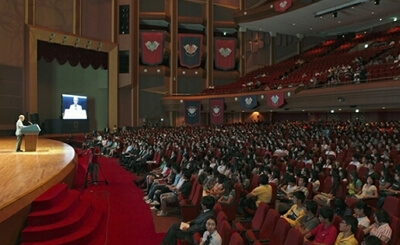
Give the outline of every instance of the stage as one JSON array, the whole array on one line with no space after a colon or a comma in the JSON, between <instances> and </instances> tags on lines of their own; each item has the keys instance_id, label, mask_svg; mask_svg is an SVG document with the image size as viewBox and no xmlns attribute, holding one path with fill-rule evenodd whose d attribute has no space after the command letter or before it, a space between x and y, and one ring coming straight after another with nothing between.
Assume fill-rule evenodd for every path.
<instances>
[{"instance_id":1,"label":"stage","mask_svg":"<svg viewBox=\"0 0 400 245\"><path fill-rule=\"evenodd\" d=\"M0 140L0 236L5 244L12 244L12 239L18 236L28 214L30 209L30 203L38 196L57 183L62 182L66 183L70 188L72 184L77 163L77 158L74 149L70 146L62 142L41 137L39 137L36 152L15 152L16 137L2 137ZM21 149L25 151L25 140L21 144Z\"/></svg>"}]
</instances>

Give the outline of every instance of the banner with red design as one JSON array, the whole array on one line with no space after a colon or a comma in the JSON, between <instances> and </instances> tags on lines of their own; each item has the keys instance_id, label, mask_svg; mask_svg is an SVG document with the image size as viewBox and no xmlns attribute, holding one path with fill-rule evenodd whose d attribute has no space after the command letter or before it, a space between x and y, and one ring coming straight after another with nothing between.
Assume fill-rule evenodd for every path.
<instances>
[{"instance_id":1,"label":"banner with red design","mask_svg":"<svg viewBox=\"0 0 400 245\"><path fill-rule=\"evenodd\" d=\"M236 39L232 38L215 38L214 42L215 52L215 66L217 69L226 70L231 70L235 68L236 43Z\"/></svg>"},{"instance_id":2,"label":"banner with red design","mask_svg":"<svg viewBox=\"0 0 400 245\"><path fill-rule=\"evenodd\" d=\"M197 34L179 34L179 54L180 62L181 66L191 68L199 67L201 64L202 51L203 35Z\"/></svg>"},{"instance_id":3,"label":"banner with red design","mask_svg":"<svg viewBox=\"0 0 400 245\"><path fill-rule=\"evenodd\" d=\"M163 61L164 38L164 32L162 31L142 31L141 34L141 49L142 53L141 57L142 59L142 63L148 65L152 66L161 64Z\"/></svg>"},{"instance_id":4,"label":"banner with red design","mask_svg":"<svg viewBox=\"0 0 400 245\"><path fill-rule=\"evenodd\" d=\"M292 5L292 0L276 0L274 4L274 8L276 12L284 12L289 9Z\"/></svg>"},{"instance_id":5,"label":"banner with red design","mask_svg":"<svg viewBox=\"0 0 400 245\"><path fill-rule=\"evenodd\" d=\"M266 97L268 107L273 108L271 109L276 109L284 105L284 92L278 91L274 91L272 92L267 94Z\"/></svg>"},{"instance_id":6,"label":"banner with red design","mask_svg":"<svg viewBox=\"0 0 400 245\"><path fill-rule=\"evenodd\" d=\"M200 118L201 106L200 101L185 101L185 123L191 125L196 125L200 123Z\"/></svg>"},{"instance_id":7,"label":"banner with red design","mask_svg":"<svg viewBox=\"0 0 400 245\"><path fill-rule=\"evenodd\" d=\"M224 99L222 98L218 99L210 99L209 101L210 109L210 123L213 125L223 125L224 119Z\"/></svg>"}]
</instances>

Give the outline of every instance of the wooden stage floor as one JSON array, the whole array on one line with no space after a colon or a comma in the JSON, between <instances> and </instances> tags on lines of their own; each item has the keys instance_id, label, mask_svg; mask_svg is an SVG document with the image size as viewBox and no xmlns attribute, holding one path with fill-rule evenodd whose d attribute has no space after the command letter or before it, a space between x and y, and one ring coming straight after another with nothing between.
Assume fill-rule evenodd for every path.
<instances>
[{"instance_id":1,"label":"wooden stage floor","mask_svg":"<svg viewBox=\"0 0 400 245\"><path fill-rule=\"evenodd\" d=\"M38 196L57 183L62 182L71 182L67 185L71 186L75 169L77 165L77 158L74 149L70 146L62 142L45 138L39 137L36 152L15 152L16 137L0 137L0 224L9 223L10 218L25 209L24 213L29 212L30 203ZM24 140L21 146L22 151L26 148ZM0 230L5 227L0 226Z\"/></svg>"}]
</instances>

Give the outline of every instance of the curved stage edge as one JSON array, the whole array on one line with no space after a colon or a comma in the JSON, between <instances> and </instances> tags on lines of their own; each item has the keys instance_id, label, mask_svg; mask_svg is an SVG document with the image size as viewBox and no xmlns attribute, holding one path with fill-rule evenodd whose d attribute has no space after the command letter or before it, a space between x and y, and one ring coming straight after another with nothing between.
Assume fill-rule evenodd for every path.
<instances>
[{"instance_id":1,"label":"curved stage edge","mask_svg":"<svg viewBox=\"0 0 400 245\"><path fill-rule=\"evenodd\" d=\"M0 230L1 244L17 244L20 233L25 224L28 213L29 214L32 201L51 187L60 182L65 182L71 189L74 179L75 172L77 165L77 157L73 148L67 144L62 142L45 138L39 137L36 152L15 152L16 137L1 137L0 142ZM23 140L21 149L24 150L24 146L25 142Z\"/></svg>"}]
</instances>

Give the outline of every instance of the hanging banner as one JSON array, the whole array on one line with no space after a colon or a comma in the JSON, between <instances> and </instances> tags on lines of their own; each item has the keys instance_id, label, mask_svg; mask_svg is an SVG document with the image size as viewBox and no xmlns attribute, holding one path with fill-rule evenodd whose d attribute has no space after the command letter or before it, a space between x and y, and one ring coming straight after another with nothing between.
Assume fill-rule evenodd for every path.
<instances>
[{"instance_id":1,"label":"hanging banner","mask_svg":"<svg viewBox=\"0 0 400 245\"><path fill-rule=\"evenodd\" d=\"M142 59L142 63L148 65L152 66L161 64L163 61L164 39L164 32L162 31L142 31L141 34L141 49L142 53L141 57Z\"/></svg>"},{"instance_id":2,"label":"hanging banner","mask_svg":"<svg viewBox=\"0 0 400 245\"><path fill-rule=\"evenodd\" d=\"M200 105L200 101L185 101L185 123L191 125L195 125L200 123L200 112L201 110Z\"/></svg>"},{"instance_id":3,"label":"hanging banner","mask_svg":"<svg viewBox=\"0 0 400 245\"><path fill-rule=\"evenodd\" d=\"M240 100L241 102L242 107L245 109L251 109L255 108L258 104L257 95L250 95L246 96L242 96Z\"/></svg>"},{"instance_id":4,"label":"hanging banner","mask_svg":"<svg viewBox=\"0 0 400 245\"><path fill-rule=\"evenodd\" d=\"M217 69L226 70L231 70L235 68L236 44L236 39L232 38L215 38L214 43L215 51L215 66Z\"/></svg>"},{"instance_id":5,"label":"hanging banner","mask_svg":"<svg viewBox=\"0 0 400 245\"><path fill-rule=\"evenodd\" d=\"M210 121L212 125L223 125L224 119L224 99L222 98L220 99L211 99L209 100L210 110Z\"/></svg>"},{"instance_id":6,"label":"hanging banner","mask_svg":"<svg viewBox=\"0 0 400 245\"><path fill-rule=\"evenodd\" d=\"M274 4L274 8L276 12L284 12L289 9L292 5L292 0L276 0Z\"/></svg>"},{"instance_id":7,"label":"hanging banner","mask_svg":"<svg viewBox=\"0 0 400 245\"><path fill-rule=\"evenodd\" d=\"M266 94L267 106L273 109L276 109L284 105L284 92L278 92L279 91L270 93Z\"/></svg>"},{"instance_id":8,"label":"hanging banner","mask_svg":"<svg viewBox=\"0 0 400 245\"><path fill-rule=\"evenodd\" d=\"M181 66L191 68L199 67L201 64L202 50L203 36L199 34L179 34L179 52L180 62Z\"/></svg>"}]
</instances>

